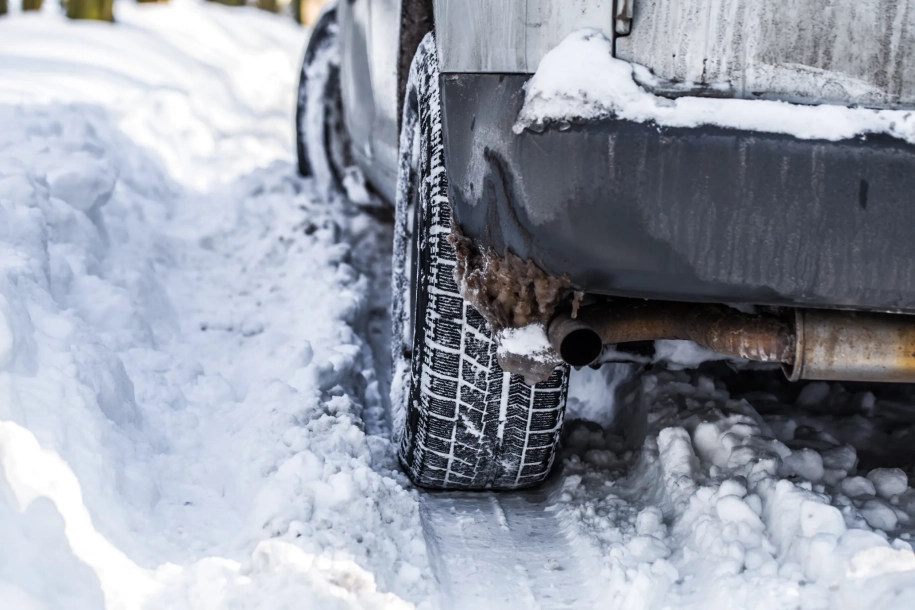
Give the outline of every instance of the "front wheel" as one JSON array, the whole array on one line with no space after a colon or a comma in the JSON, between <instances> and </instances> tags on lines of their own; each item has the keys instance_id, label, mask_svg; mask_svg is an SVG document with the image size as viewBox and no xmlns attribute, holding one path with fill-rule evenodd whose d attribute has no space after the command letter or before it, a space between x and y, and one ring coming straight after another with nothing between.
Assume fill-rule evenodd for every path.
<instances>
[{"instance_id":1,"label":"front wheel","mask_svg":"<svg viewBox=\"0 0 915 610\"><path fill-rule=\"evenodd\" d=\"M396 210L393 291L393 356L395 375L392 391L395 430L400 434L399 455L402 465L416 485L437 489L514 489L538 484L547 476L554 460L565 406L568 382L568 367L558 367L547 380L529 387L520 376L504 372L497 362L496 347L488 323L461 295L455 279L456 253L450 241L452 222L444 160L438 67L433 34L429 34L421 43L412 64L405 97L400 147L401 153Z\"/></svg>"}]
</instances>

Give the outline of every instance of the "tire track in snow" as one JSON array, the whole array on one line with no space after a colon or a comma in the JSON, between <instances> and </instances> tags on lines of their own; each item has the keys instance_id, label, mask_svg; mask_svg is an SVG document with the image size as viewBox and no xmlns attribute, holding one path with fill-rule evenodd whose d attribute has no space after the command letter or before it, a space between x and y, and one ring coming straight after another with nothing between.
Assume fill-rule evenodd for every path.
<instances>
[{"instance_id":1,"label":"tire track in snow","mask_svg":"<svg viewBox=\"0 0 915 610\"><path fill-rule=\"evenodd\" d=\"M420 499L422 521L431 563L439 589L440 606L444 610L491 610L525 608L541 610L595 608L599 598L592 584L598 581L600 561L591 550L573 544L567 536L560 520L550 508L550 486L539 489L510 493L425 492Z\"/></svg>"},{"instance_id":2,"label":"tire track in snow","mask_svg":"<svg viewBox=\"0 0 915 610\"><path fill-rule=\"evenodd\" d=\"M426 546L438 589L439 607L443 610L491 610L524 608L534 610L582 609L596 608L600 598L593 583L600 582L601 559L593 546L576 544L551 506L550 499L560 482L555 478L537 489L515 492L485 493L420 491L420 513ZM388 394L392 368L390 346L390 294L388 290L391 254L390 227L382 226L379 238L368 248L356 247L355 268L369 277L372 286L370 312L366 334L373 353L383 410L390 413ZM386 438L390 433L390 418L370 410L365 413L367 433Z\"/></svg>"}]
</instances>

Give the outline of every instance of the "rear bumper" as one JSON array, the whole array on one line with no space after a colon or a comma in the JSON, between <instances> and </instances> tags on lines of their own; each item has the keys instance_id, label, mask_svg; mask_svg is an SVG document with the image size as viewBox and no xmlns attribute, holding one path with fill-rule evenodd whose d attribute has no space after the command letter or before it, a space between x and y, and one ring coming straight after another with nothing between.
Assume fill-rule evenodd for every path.
<instances>
[{"instance_id":1,"label":"rear bumper","mask_svg":"<svg viewBox=\"0 0 915 610\"><path fill-rule=\"evenodd\" d=\"M915 313L915 147L886 136L836 142L801 140L784 135L713 128L674 129L614 120L517 135L511 129L523 101L525 75L447 74L441 78L447 168L454 216L461 228L478 246L531 259L551 275L567 274L576 285L591 293L671 300L906 311Z\"/></svg>"}]
</instances>

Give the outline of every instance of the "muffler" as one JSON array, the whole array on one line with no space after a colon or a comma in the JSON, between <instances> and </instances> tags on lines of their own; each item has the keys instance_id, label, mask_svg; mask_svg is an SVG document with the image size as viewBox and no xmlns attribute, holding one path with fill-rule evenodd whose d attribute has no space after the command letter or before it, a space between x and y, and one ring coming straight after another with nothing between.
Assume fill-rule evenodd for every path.
<instances>
[{"instance_id":1,"label":"muffler","mask_svg":"<svg viewBox=\"0 0 915 610\"><path fill-rule=\"evenodd\" d=\"M783 365L789 380L827 380L908 383L915 382L915 316L818 310L795 310L795 323L797 340L792 361Z\"/></svg>"},{"instance_id":2,"label":"muffler","mask_svg":"<svg viewBox=\"0 0 915 610\"><path fill-rule=\"evenodd\" d=\"M566 363L578 367L594 363L600 355L604 345L653 340L689 340L724 355L763 362L781 363L789 379L897 382L915 382L915 316L891 314L812 310L796 310L788 317L769 314L748 314L721 306L653 301L627 301L581 308L574 319L569 313L558 316L549 324L548 335L552 346Z\"/></svg>"}]
</instances>

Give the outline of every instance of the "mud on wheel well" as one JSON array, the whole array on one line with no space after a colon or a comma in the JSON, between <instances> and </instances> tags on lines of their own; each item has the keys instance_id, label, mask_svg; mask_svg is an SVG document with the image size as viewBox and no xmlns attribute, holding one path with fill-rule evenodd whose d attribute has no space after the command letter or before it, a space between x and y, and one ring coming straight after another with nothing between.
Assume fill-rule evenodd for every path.
<instances>
[{"instance_id":1,"label":"mud on wheel well","mask_svg":"<svg viewBox=\"0 0 915 610\"><path fill-rule=\"evenodd\" d=\"M398 57L397 96L397 108L403 108L404 97L411 64L419 44L428 32L434 29L433 0L403 0L402 4L399 49ZM402 115L398 112L398 133L401 128Z\"/></svg>"}]
</instances>

